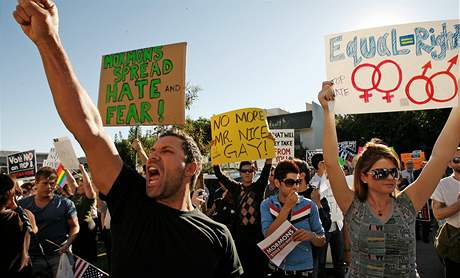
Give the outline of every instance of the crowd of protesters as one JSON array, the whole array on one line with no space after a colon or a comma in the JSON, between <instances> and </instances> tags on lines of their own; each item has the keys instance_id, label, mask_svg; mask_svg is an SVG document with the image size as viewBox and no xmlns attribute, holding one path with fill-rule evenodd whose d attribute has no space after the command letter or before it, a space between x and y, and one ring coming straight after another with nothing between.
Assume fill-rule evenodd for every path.
<instances>
[{"instance_id":1,"label":"crowd of protesters","mask_svg":"<svg viewBox=\"0 0 460 278\"><path fill-rule=\"evenodd\" d=\"M57 7L51 0L20 0L13 17L39 50L57 110L63 122L85 151L91 174L82 165L78 174L67 171L68 183L66 187L56 189L57 171L47 166L38 170L33 184L22 184L23 194L14 177L0 174L0 238L1 246L0 277L55 277L62 254L74 253L92 264L97 260L96 227L100 227L109 255L112 276L167 277L326 277L326 256L330 248L333 266L332 277L418 277L415 249L417 213L425 207L439 220L444 220L436 238L436 245L445 267L446 277L454 277L460 268L460 152L457 147L460 141L460 109L454 107L435 144L430 159L419 172L415 172L411 161L402 172L399 156L383 142L372 139L358 156L354 168L342 168L338 162L338 147L334 114L327 103L334 100L333 82L324 82L318 97L324 116L323 153L312 157L311 165L299 159L283 160L273 167L271 159L267 159L259 177L255 180L256 166L252 161L242 161L239 165L240 182L223 173L220 165L214 165L214 172L221 186L219 196L208 201L208 196L217 194L208 191L201 178L201 154L194 140L184 132L172 129L162 134L147 155L137 139L132 143L144 167L141 174L124 164L112 140L105 132L98 111L76 76L59 37ZM278 265L270 261L256 244L274 233L287 219L295 228L292 240L299 242ZM431 226L421 225L421 237L427 241ZM447 165L454 171L452 175L444 177ZM346 176L352 177L351 185Z\"/></svg>"}]
</instances>

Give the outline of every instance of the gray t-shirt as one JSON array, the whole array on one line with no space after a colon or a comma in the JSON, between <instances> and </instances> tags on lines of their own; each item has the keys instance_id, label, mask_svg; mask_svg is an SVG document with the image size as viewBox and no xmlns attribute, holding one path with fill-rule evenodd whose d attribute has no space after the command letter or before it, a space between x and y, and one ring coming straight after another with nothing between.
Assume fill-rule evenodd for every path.
<instances>
[{"instance_id":1,"label":"gray t-shirt","mask_svg":"<svg viewBox=\"0 0 460 278\"><path fill-rule=\"evenodd\" d=\"M70 200L57 195L54 195L53 199L43 208L37 207L34 201L34 195L18 201L20 206L29 210L34 214L38 230L37 236L31 240L29 251L30 256L40 256L41 252L38 245L37 240L39 240L43 248L46 255L57 254L56 247L45 240L47 239L59 245L60 245L68 238L69 229L68 220L74 217L77 217L76 209L74 203Z\"/></svg>"},{"instance_id":2,"label":"gray t-shirt","mask_svg":"<svg viewBox=\"0 0 460 278\"><path fill-rule=\"evenodd\" d=\"M418 277L416 269L416 249L415 226L416 212L411 201L408 197L406 193L402 193L393 201L393 210L391 215L384 224L374 215L367 202L362 202L355 196L353 201L345 216L345 220L348 225L351 242L351 254L353 259L349 271L349 277Z\"/></svg>"}]
</instances>

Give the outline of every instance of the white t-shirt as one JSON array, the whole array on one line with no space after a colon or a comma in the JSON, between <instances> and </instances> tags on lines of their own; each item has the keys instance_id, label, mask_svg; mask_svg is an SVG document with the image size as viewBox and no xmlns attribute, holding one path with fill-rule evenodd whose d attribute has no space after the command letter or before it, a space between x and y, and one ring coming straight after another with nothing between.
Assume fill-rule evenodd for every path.
<instances>
[{"instance_id":1,"label":"white t-shirt","mask_svg":"<svg viewBox=\"0 0 460 278\"><path fill-rule=\"evenodd\" d=\"M450 206L456 202L457 202L457 197L460 190L460 181L456 180L453 175L448 177L441 179L436 189L430 198L432 199L446 204L446 206ZM460 211L455 214L445 219L449 224L455 227L460 228Z\"/></svg>"},{"instance_id":2,"label":"white t-shirt","mask_svg":"<svg viewBox=\"0 0 460 278\"><path fill-rule=\"evenodd\" d=\"M331 218L332 224L329 233L335 231L336 227L334 224L335 221L339 230L342 230L343 226L343 214L338 205L333 195L332 190L329 181L326 176L327 175L319 176L316 173L311 179L310 183L320 189L320 197L321 199L325 197L327 200L330 208Z\"/></svg>"}]
</instances>

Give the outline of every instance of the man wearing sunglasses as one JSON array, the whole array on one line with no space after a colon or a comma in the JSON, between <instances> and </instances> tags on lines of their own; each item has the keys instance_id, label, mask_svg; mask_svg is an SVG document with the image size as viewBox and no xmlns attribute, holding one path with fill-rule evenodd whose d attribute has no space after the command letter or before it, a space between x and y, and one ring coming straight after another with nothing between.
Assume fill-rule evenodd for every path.
<instances>
[{"instance_id":1,"label":"man wearing sunglasses","mask_svg":"<svg viewBox=\"0 0 460 278\"><path fill-rule=\"evenodd\" d=\"M243 277L256 278L265 276L267 260L262 251L257 247L257 243L263 239L260 223L260 206L268 180L272 163L272 159L267 159L261 173L260 177L254 182L255 168L252 162L248 161L243 161L240 163L239 170L241 181L238 182L224 174L223 174L219 165L214 165L214 172L219 181L229 192L235 205L238 219L234 234L233 234L238 252L244 271Z\"/></svg>"},{"instance_id":2,"label":"man wearing sunglasses","mask_svg":"<svg viewBox=\"0 0 460 278\"><path fill-rule=\"evenodd\" d=\"M297 229L293 236L293 241L302 241L289 254L280 265L278 268L270 263L270 267L273 271L272 278L285 277L313 277L313 268L312 245L317 246L323 246L325 242L324 230L320 221L318 209L314 202L309 199L300 196L297 192L301 183L300 175L300 171L296 164L291 160L286 160L279 163L276 168L274 173L275 177L275 185L279 190L278 194L270 197L262 202L261 207L262 227L265 237L270 236L286 220L290 221Z\"/></svg>"},{"instance_id":3,"label":"man wearing sunglasses","mask_svg":"<svg viewBox=\"0 0 460 278\"><path fill-rule=\"evenodd\" d=\"M455 234L457 239L460 238L460 147L458 147L455 155L448 165L453 171L452 175L442 179L434 192L432 196L432 207L434 215L437 220L446 220L446 227L445 227L451 236ZM460 270L460 257L459 253L460 247L460 242L457 240L451 240L452 245L448 246L449 252L443 258L445 270L445 277L457 277ZM440 240L439 244L445 243Z\"/></svg>"}]
</instances>

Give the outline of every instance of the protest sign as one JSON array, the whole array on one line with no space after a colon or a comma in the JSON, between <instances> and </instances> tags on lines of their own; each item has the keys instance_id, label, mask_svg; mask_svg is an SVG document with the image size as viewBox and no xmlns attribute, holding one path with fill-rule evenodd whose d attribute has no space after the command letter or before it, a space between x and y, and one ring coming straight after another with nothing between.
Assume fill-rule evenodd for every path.
<instances>
[{"instance_id":1,"label":"protest sign","mask_svg":"<svg viewBox=\"0 0 460 278\"><path fill-rule=\"evenodd\" d=\"M404 165L408 162L406 161L413 160L414 170L417 170L421 168L422 166L422 162L425 161L425 154L423 151L419 150L415 150L410 153L402 153L400 154L401 160L404 164Z\"/></svg>"},{"instance_id":2,"label":"protest sign","mask_svg":"<svg viewBox=\"0 0 460 278\"><path fill-rule=\"evenodd\" d=\"M47 157L43 162L43 166L46 167L50 167L54 169L57 169L60 163L60 161L57 153L55 148L51 148L49 153Z\"/></svg>"},{"instance_id":3,"label":"protest sign","mask_svg":"<svg viewBox=\"0 0 460 278\"><path fill-rule=\"evenodd\" d=\"M445 21L427 22L383 27L330 35L325 38L327 78L333 81L336 96L334 106L335 113L348 114L369 113L393 111L412 110L452 107L458 105L458 81L460 68L457 62L460 46L460 20L447 20Z\"/></svg>"},{"instance_id":4,"label":"protest sign","mask_svg":"<svg viewBox=\"0 0 460 278\"><path fill-rule=\"evenodd\" d=\"M98 108L105 126L128 126L139 125L172 124L183 125L185 121L185 78L186 42L152 47L102 56L101 76L99 90Z\"/></svg>"},{"instance_id":5,"label":"protest sign","mask_svg":"<svg viewBox=\"0 0 460 278\"><path fill-rule=\"evenodd\" d=\"M346 162L347 161L351 163L353 160L356 154L356 141L344 141L338 143L339 151L339 162L342 167Z\"/></svg>"},{"instance_id":6,"label":"protest sign","mask_svg":"<svg viewBox=\"0 0 460 278\"><path fill-rule=\"evenodd\" d=\"M306 150L306 159L307 163L311 165L311 159L313 156L314 155L318 153L323 153L322 149L316 149L314 150Z\"/></svg>"},{"instance_id":7,"label":"protest sign","mask_svg":"<svg viewBox=\"0 0 460 278\"><path fill-rule=\"evenodd\" d=\"M13 154L7 156L7 168L8 174L12 174L18 178L34 177L37 170L36 159L36 155L34 149L29 151L21 152Z\"/></svg>"},{"instance_id":8,"label":"protest sign","mask_svg":"<svg viewBox=\"0 0 460 278\"><path fill-rule=\"evenodd\" d=\"M257 244L258 246L271 261L277 266L279 266L285 258L301 241L293 241L292 238L294 234L297 229L288 221L286 220L269 236L262 241Z\"/></svg>"},{"instance_id":9,"label":"protest sign","mask_svg":"<svg viewBox=\"0 0 460 278\"><path fill-rule=\"evenodd\" d=\"M247 108L227 112L211 117L211 131L212 135L211 158L213 164L218 164L241 161L271 158L275 157L275 149L273 139L269 132L265 111L257 108Z\"/></svg>"},{"instance_id":10,"label":"protest sign","mask_svg":"<svg viewBox=\"0 0 460 278\"><path fill-rule=\"evenodd\" d=\"M61 138L57 138L53 140L54 142L55 149L57 153L60 160L66 169L79 169L79 162L74 150L70 141L68 137L63 137Z\"/></svg>"},{"instance_id":11,"label":"protest sign","mask_svg":"<svg viewBox=\"0 0 460 278\"><path fill-rule=\"evenodd\" d=\"M340 149L341 148L345 148L351 152L356 153L356 149L357 143L356 141L342 141L338 143Z\"/></svg>"},{"instance_id":12,"label":"protest sign","mask_svg":"<svg viewBox=\"0 0 460 278\"><path fill-rule=\"evenodd\" d=\"M421 221L425 221L429 222L431 219L429 209L429 204L427 201L424 206L422 208L417 214L416 219Z\"/></svg>"},{"instance_id":13,"label":"protest sign","mask_svg":"<svg viewBox=\"0 0 460 278\"><path fill-rule=\"evenodd\" d=\"M283 160L294 158L294 149L295 145L294 140L294 129L271 129L270 132L275 140L275 150L276 156L274 160L274 164L276 164Z\"/></svg>"}]
</instances>

